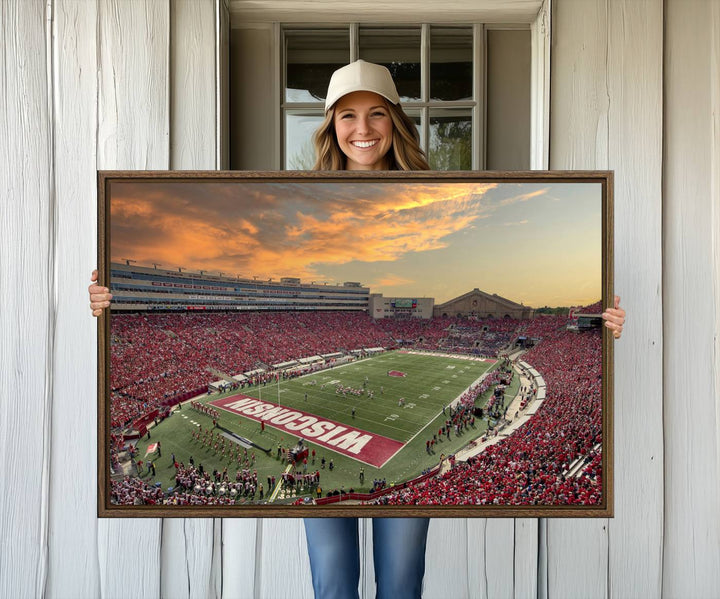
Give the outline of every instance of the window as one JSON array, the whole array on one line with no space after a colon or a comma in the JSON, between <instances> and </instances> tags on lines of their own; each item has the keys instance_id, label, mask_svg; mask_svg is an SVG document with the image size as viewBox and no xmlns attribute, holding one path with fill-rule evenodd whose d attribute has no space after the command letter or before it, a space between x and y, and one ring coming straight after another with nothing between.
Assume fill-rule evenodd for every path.
<instances>
[{"instance_id":1,"label":"window","mask_svg":"<svg viewBox=\"0 0 720 599\"><path fill-rule=\"evenodd\" d=\"M283 30L284 67L283 104L284 142L283 164L286 169L310 169L315 158L310 137L324 116L323 104L328 82L333 70L357 58L385 65L393 75L404 109L417 123L422 147L426 150L431 168L441 170L468 170L480 164L480 128L477 117L479 104L476 88L477 74L483 72L475 56L477 26L443 26L421 25L400 27L354 26L320 29L287 29Z\"/></svg>"},{"instance_id":2,"label":"window","mask_svg":"<svg viewBox=\"0 0 720 599\"><path fill-rule=\"evenodd\" d=\"M490 169L503 170L530 169L531 65L531 31L529 25L442 25L300 24L283 26L271 23L238 24L231 32L230 76L230 166L234 169L311 169L315 160L311 136L324 117L324 98L332 71L358 58L386 65L394 76L404 110L415 121L431 167L438 170Z\"/></svg>"}]
</instances>

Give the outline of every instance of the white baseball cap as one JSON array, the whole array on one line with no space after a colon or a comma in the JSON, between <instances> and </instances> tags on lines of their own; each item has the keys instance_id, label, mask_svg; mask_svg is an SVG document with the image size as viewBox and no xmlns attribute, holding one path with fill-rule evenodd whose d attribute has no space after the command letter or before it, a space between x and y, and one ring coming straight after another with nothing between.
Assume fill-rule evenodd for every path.
<instances>
[{"instance_id":1,"label":"white baseball cap","mask_svg":"<svg viewBox=\"0 0 720 599\"><path fill-rule=\"evenodd\" d=\"M358 60L336 70L333 74L329 83L325 105L326 112L343 96L356 91L369 91L381 95L393 104L397 104L400 99L395 84L387 67L362 60Z\"/></svg>"}]
</instances>

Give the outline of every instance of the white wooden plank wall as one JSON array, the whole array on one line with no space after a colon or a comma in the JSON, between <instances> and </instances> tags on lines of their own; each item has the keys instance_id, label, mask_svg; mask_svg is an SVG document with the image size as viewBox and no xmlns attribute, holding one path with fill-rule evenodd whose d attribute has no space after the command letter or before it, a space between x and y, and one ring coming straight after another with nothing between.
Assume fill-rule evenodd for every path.
<instances>
[{"instance_id":1,"label":"white wooden plank wall","mask_svg":"<svg viewBox=\"0 0 720 599\"><path fill-rule=\"evenodd\" d=\"M170 115L171 119L170 140L170 169L203 170L216 169L217 97L215 34L216 7L214 0L170 0L171 29L169 42L170 56Z\"/></svg>"},{"instance_id":2,"label":"white wooden plank wall","mask_svg":"<svg viewBox=\"0 0 720 599\"><path fill-rule=\"evenodd\" d=\"M49 575L46 596L53 598L100 597L100 576L97 545L98 521L96 517L97 425L96 329L95 319L88 318L87 286L90 272L96 266L96 174L98 101L97 6L76 0L63 0L53 4L53 70L55 186L56 198L55 285L55 308L57 316L56 340L54 349L51 474L50 497Z\"/></svg>"},{"instance_id":3,"label":"white wooden plank wall","mask_svg":"<svg viewBox=\"0 0 720 599\"><path fill-rule=\"evenodd\" d=\"M600 0L579 3L555 0L552 4L553 17L551 59L550 169L608 169L608 105L610 100L607 89L608 24L606 3ZM607 519L583 520L550 519L543 530L545 537L541 545L547 565L547 587L542 589L541 597L566 597L603 598L607 596L608 548Z\"/></svg>"},{"instance_id":4,"label":"white wooden plank wall","mask_svg":"<svg viewBox=\"0 0 720 599\"><path fill-rule=\"evenodd\" d=\"M165 2L124 2L120 0L103 0L98 3L99 55L97 169L169 169L169 4ZM148 598L161 596L161 559L162 521L158 519L103 519L99 521L98 548L102 597L124 597Z\"/></svg>"},{"instance_id":5,"label":"white wooden plank wall","mask_svg":"<svg viewBox=\"0 0 720 599\"><path fill-rule=\"evenodd\" d=\"M718 308L717 288L720 278L717 245L719 235L717 213L720 203L718 163L720 150L718 48L720 41L720 12L716 2L671 0L667 2L665 69L666 91L665 124L664 244L665 428L665 537L663 560L663 592L668 597L717 597L720 589L720 484L720 435L718 420L720 414L719 359L717 352Z\"/></svg>"},{"instance_id":6,"label":"white wooden plank wall","mask_svg":"<svg viewBox=\"0 0 720 599\"><path fill-rule=\"evenodd\" d=\"M225 599L238 598L250 598L261 597L257 577L261 574L262 563L260 559L259 544L262 538L262 520L254 519L223 519L222 524L222 595ZM285 548L278 548L282 559L285 559Z\"/></svg>"},{"instance_id":7,"label":"white wooden plank wall","mask_svg":"<svg viewBox=\"0 0 720 599\"><path fill-rule=\"evenodd\" d=\"M714 290L712 304L715 308L714 317L714 326L710 327L714 339L712 384L715 398L720 394L720 368L717 364L720 360L720 6L714 5L711 11L710 20L713 32L710 51L711 60L710 65L710 92L712 111L712 138L710 142L711 161L710 165L711 187L711 208L712 259L714 270L710 273L714 280ZM720 411L716 406L715 415L716 422L715 431L720 430Z\"/></svg>"},{"instance_id":8,"label":"white wooden plank wall","mask_svg":"<svg viewBox=\"0 0 720 599\"><path fill-rule=\"evenodd\" d=\"M55 318L53 303L54 282L52 241L55 198L52 186L52 145L44 1L0 4L0 62L2 69L0 80L0 273L0 405L3 414L0 429L0 578L0 597L36 597L43 591L47 572L46 561L49 459L52 358Z\"/></svg>"},{"instance_id":9,"label":"white wooden plank wall","mask_svg":"<svg viewBox=\"0 0 720 599\"><path fill-rule=\"evenodd\" d=\"M630 316L628 329L615 345L615 517L608 522L609 548L608 592L610 597L659 597L662 591L663 503L663 423L661 406L663 358L662 309L662 108L663 0L608 2L608 166L615 171L615 288Z\"/></svg>"},{"instance_id":10,"label":"white wooden plank wall","mask_svg":"<svg viewBox=\"0 0 720 599\"><path fill-rule=\"evenodd\" d=\"M468 529L467 540L468 562L467 567L469 572L473 571L478 580L479 585L468 584L470 598L491 599L495 597L513 597L513 589L514 523L514 519L504 519L470 519L466 520ZM448 579L439 571L434 573L437 579L436 583L441 590L443 583L447 589ZM438 591L433 597L443 597L442 593Z\"/></svg>"},{"instance_id":11,"label":"white wooden plank wall","mask_svg":"<svg viewBox=\"0 0 720 599\"><path fill-rule=\"evenodd\" d=\"M484 530L479 534L471 538L466 519L433 519L429 527L426 554L426 575L423 587L425 597L440 597L444 591L460 599L464 599L474 596L482 596L486 587L483 580L477 578L483 568L478 571L473 568L477 563L477 556L484 553ZM372 545L367 549L372 555ZM483 525L488 520L482 520ZM458 551L462 552L458 557ZM448 575L444 576L445 571Z\"/></svg>"},{"instance_id":12,"label":"white wooden plank wall","mask_svg":"<svg viewBox=\"0 0 720 599\"><path fill-rule=\"evenodd\" d=\"M541 586L540 572L545 575L547 568L546 562L540 563L540 519L514 519L514 540L513 575L514 575L512 596L516 598L533 598L538 597Z\"/></svg>"},{"instance_id":13,"label":"white wooden plank wall","mask_svg":"<svg viewBox=\"0 0 720 599\"><path fill-rule=\"evenodd\" d=\"M257 551L255 559L254 596L263 599L272 599L276 597L290 597L300 599L312 598L311 576L303 523L302 519L292 518L269 518L257 520L258 524ZM249 588L251 580L243 582ZM248 593L236 596L249 597Z\"/></svg>"},{"instance_id":14,"label":"white wooden plank wall","mask_svg":"<svg viewBox=\"0 0 720 599\"><path fill-rule=\"evenodd\" d=\"M551 0L545 0L542 5L534 22L531 27L531 57L532 61L531 74L531 135L530 168L534 170L547 170L549 159L549 129L550 81L550 46L549 41L551 37Z\"/></svg>"},{"instance_id":15,"label":"white wooden plank wall","mask_svg":"<svg viewBox=\"0 0 720 599\"><path fill-rule=\"evenodd\" d=\"M622 340L615 344L615 518L607 521L547 521L548 597L661 596L663 452L662 425L662 306L661 287L662 79L663 3L659 0L644 1L580 2L554 0L552 59L551 168L608 168L615 171L615 289L631 316Z\"/></svg>"},{"instance_id":16,"label":"white wooden plank wall","mask_svg":"<svg viewBox=\"0 0 720 599\"><path fill-rule=\"evenodd\" d=\"M95 259L96 168L215 168L221 154L215 37L227 6L223 0L98 0L10 0L0 3L2 76L0 80L0 380L0 487L14 491L0 494L0 597L224 597L312 597L302 520L96 520L95 321L89 317L85 290ZM719 447L720 405L720 3L697 0L553 0L551 72L550 168L609 168L615 170L615 284L631 317L622 340L615 347L615 518L608 520L432 520L428 545L425 597L717 597L720 593ZM362 587L370 597L374 589L370 524L365 521Z\"/></svg>"}]
</instances>

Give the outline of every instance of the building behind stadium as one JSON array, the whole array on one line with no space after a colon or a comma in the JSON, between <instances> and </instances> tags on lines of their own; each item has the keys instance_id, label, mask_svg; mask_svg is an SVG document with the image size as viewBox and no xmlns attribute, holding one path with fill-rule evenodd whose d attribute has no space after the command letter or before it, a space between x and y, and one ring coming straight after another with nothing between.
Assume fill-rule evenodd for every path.
<instances>
[{"instance_id":1,"label":"building behind stadium","mask_svg":"<svg viewBox=\"0 0 720 599\"><path fill-rule=\"evenodd\" d=\"M112 309L117 312L138 311L314 311L322 310L368 311L369 289L356 282L347 282L340 285L332 285L315 282L303 283L299 278L285 277L280 280L236 277L185 270L169 270L132 265L130 259L127 264L111 263L111 291L113 295Z\"/></svg>"},{"instance_id":2,"label":"building behind stadium","mask_svg":"<svg viewBox=\"0 0 720 599\"><path fill-rule=\"evenodd\" d=\"M368 287L353 281L335 284L311 281L306 283L295 277L283 277L278 280L253 278L231 277L221 273L208 273L180 268L173 270L135 265L131 259L124 263L112 262L110 287L113 295L112 311L117 312L160 311L228 311L251 312L284 311L346 311L367 313L375 319L427 319L443 317L464 317L529 319L534 317L534 309L493 294L488 294L476 288L465 294L438 305L432 297L388 297L378 293L371 293Z\"/></svg>"},{"instance_id":3,"label":"building behind stadium","mask_svg":"<svg viewBox=\"0 0 720 599\"><path fill-rule=\"evenodd\" d=\"M434 317L464 317L493 318L511 318L519 320L532 319L535 314L534 309L494 294L489 294L475 288L471 291L434 307L433 313Z\"/></svg>"}]
</instances>

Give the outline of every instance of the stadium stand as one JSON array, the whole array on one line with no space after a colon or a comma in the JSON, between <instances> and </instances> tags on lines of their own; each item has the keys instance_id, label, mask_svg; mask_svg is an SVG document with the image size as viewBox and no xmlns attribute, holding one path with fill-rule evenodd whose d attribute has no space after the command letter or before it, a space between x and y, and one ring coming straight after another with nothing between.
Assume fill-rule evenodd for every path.
<instances>
[{"instance_id":1,"label":"stadium stand","mask_svg":"<svg viewBox=\"0 0 720 599\"><path fill-rule=\"evenodd\" d=\"M113 314L111 325L111 427L123 427L152 410L177 403L206 391L209 384L216 380L218 370L230 377L251 371L259 366L301 359L311 355L334 353L347 354L357 349L381 347L388 348L403 347L491 355L495 347L451 345L446 339L461 327L479 337L495 333L508 340L517 321L496 320L461 321L451 318L418 321L400 320L373 320L365 314L341 312L279 312L275 313L215 313L207 314L185 313L164 314L158 313Z\"/></svg>"},{"instance_id":2,"label":"stadium stand","mask_svg":"<svg viewBox=\"0 0 720 599\"><path fill-rule=\"evenodd\" d=\"M601 339L599 330L577 333L567 332L565 317L541 317L530 322L525 333L543 339L522 358L542 373L547 383L547 396L541 410L511 436L489 447L482 453L463 462L457 461L450 470L439 476L382 497L376 503L392 505L404 504L423 505L441 504L564 505L593 505L601 502L601 460L599 452L593 449L602 440L601 419ZM583 458L589 465L575 476L567 478L564 473L577 458Z\"/></svg>"},{"instance_id":3,"label":"stadium stand","mask_svg":"<svg viewBox=\"0 0 720 599\"><path fill-rule=\"evenodd\" d=\"M458 461L448 470L393 489L384 489L374 503L423 505L463 503L516 505L593 504L601 501L601 455L597 447L601 440L601 337L598 330L568 332L566 316L540 316L531 320L460 318L405 319L372 319L366 312L354 310L322 311L186 312L132 311L111 314L111 367L110 371L111 467L125 444L125 433L136 424L150 422L170 406L205 393L220 373L238 387L260 384L273 376L269 364L301 363L308 358L332 354L340 359L373 348L400 348L491 356L506 355L518 336L535 340L534 345L521 358L542 374L548 386L542 408L513 434L465 461ZM135 476L116 476L111 485L112 502L128 504L226 505L259 497L259 483L243 469L236 471L234 482L228 474L219 478L184 464L177 469L176 484L171 493L150 485ZM450 426L468 426L476 397L500 381L497 371L462 396ZM601 312L600 303L582 309L588 314ZM569 466L580 463L585 466L568 474ZM315 369L323 366L315 362L305 367Z\"/></svg>"}]
</instances>

